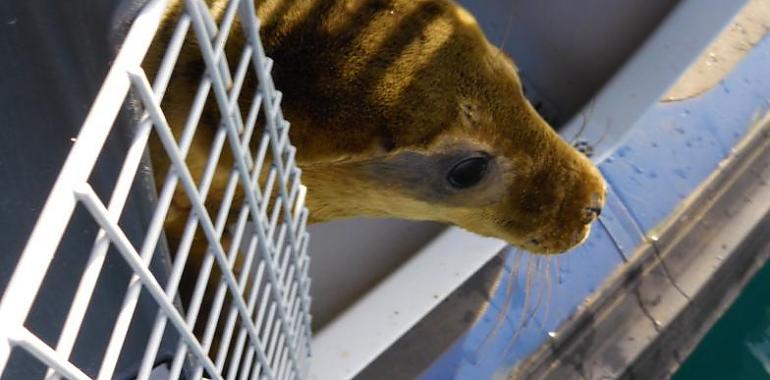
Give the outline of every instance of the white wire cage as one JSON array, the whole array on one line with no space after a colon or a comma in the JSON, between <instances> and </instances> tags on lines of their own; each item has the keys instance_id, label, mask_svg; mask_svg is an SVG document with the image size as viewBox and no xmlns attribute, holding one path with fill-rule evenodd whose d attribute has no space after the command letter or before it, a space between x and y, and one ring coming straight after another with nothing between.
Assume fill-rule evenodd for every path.
<instances>
[{"instance_id":1,"label":"white wire cage","mask_svg":"<svg viewBox=\"0 0 770 380\"><path fill-rule=\"evenodd\" d=\"M133 23L76 138L0 300L0 375L8 379L14 368L30 361L18 360L20 351L33 356L44 369L43 378L114 379L118 363L123 356L141 296L153 300L155 316L129 378L149 379L161 363L168 378L291 379L306 377L310 349L311 328L306 224L308 216L299 171L294 162L295 149L288 140L289 125L280 111L281 93L274 88L270 72L272 61L266 57L259 36L259 25L252 0L229 0L218 22L202 0L186 0L179 20L163 20L168 1L152 0L145 5ZM60 316L49 315L54 337L41 337L29 321L34 307L46 294L57 293L47 276L66 236L73 228L73 214L83 209L98 226L84 265L70 274L79 277L69 305ZM123 298L103 347L97 368L84 368L72 356L79 346L90 344L82 333L89 314L99 314L97 298L105 273L114 269L109 264L110 255L119 255L133 274L119 291L108 295ZM172 132L161 105L181 49L193 36L206 69L178 140ZM161 142L171 169L159 185L154 210L147 216L146 229L138 241L125 232L121 217L132 192L148 190L135 183L144 170L145 149L153 132ZM114 183L104 196L91 185L93 168L103 161L102 148L118 124L114 121L127 104L138 101L142 115L134 125ZM178 187L182 188L192 208L166 273L160 277L152 264L162 250L164 222ZM197 184L185 159L199 126L205 103L216 104L221 119L212 139L209 158ZM161 22L175 22L175 28L151 86L141 65ZM189 270L189 254L192 244L204 244L206 248L190 299L183 305L178 294L182 274ZM227 186L216 213L205 206L214 174L227 174ZM241 33L245 43L232 72L223 49L230 34ZM242 88L248 74L256 78L258 86L243 113ZM225 167L219 162L224 150L234 158L232 166ZM161 346L171 342L171 357L159 357ZM196 230L201 231L205 241L195 241ZM219 281L211 281L212 271L219 274ZM236 202L235 193L242 194L243 202Z\"/></svg>"}]
</instances>

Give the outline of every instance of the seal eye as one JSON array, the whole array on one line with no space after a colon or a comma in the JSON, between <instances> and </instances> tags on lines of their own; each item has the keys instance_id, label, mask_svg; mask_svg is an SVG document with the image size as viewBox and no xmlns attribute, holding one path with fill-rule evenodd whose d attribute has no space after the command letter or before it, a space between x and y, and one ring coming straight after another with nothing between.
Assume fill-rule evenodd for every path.
<instances>
[{"instance_id":1,"label":"seal eye","mask_svg":"<svg viewBox=\"0 0 770 380\"><path fill-rule=\"evenodd\" d=\"M447 175L448 182L454 187L460 189L464 189L472 186L478 183L484 176L486 172L488 164L488 157L470 157L472 158L467 158L454 165Z\"/></svg>"}]
</instances>

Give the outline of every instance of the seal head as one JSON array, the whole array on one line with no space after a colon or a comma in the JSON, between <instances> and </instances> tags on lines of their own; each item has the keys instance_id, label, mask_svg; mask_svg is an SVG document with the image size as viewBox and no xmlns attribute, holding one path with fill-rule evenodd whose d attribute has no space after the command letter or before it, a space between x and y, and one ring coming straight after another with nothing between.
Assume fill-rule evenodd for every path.
<instances>
[{"instance_id":1,"label":"seal head","mask_svg":"<svg viewBox=\"0 0 770 380\"><path fill-rule=\"evenodd\" d=\"M291 73L277 75L278 85L286 92L285 105L289 117L296 115L294 140L299 146L304 181L309 188L308 203L315 221L361 216L432 220L456 225L483 235L496 237L535 253L551 254L566 251L585 240L605 201L605 184L599 172L589 160L560 138L525 99L515 65L486 39L471 15L454 3L441 0L360 2L387 6L371 8L353 43L337 49L334 58L312 64L340 68L315 83L335 83L334 87L298 85ZM319 105L336 104L320 110Z\"/></svg>"}]
</instances>

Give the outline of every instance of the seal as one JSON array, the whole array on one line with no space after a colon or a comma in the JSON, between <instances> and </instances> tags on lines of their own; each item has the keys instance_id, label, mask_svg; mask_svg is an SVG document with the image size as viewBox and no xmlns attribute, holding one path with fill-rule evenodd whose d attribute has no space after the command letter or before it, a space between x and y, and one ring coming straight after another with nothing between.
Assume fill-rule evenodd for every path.
<instances>
[{"instance_id":1,"label":"seal","mask_svg":"<svg viewBox=\"0 0 770 380\"><path fill-rule=\"evenodd\" d=\"M352 217L380 217L435 221L452 224L482 235L499 238L535 254L554 254L566 251L586 240L592 223L599 215L605 199L605 184L595 165L563 140L538 114L524 97L516 68L510 58L488 42L473 16L451 0L268 0L255 2L265 51L275 61L272 71L276 87L283 92L282 107L287 120L291 122L290 138L297 148L296 164L302 169L312 223ZM190 31L162 105L171 126L178 138L205 66ZM199 181L220 116L210 100L186 160L195 179ZM166 222L166 232L172 242L179 236L191 206L182 192L174 200ZM218 207L233 161L227 152L221 158L206 204L212 209ZM174 27L170 21L163 25L144 66L153 73ZM245 41L240 32L231 34L226 46L226 57L234 63ZM159 144L151 141L151 155L158 176L169 166ZM245 81L242 98L250 100L258 83L253 75ZM172 1L166 19L175 21L184 6L181 1ZM225 0L208 0L215 18L222 16Z\"/></svg>"},{"instance_id":2,"label":"seal","mask_svg":"<svg viewBox=\"0 0 770 380\"><path fill-rule=\"evenodd\" d=\"M488 42L472 15L451 0L265 0L255 2L265 51L275 61L271 71L277 88L282 92L283 114L290 123L290 139L297 148L296 161L308 190L306 201L313 223L353 217L379 217L437 221L461 227L479 234L499 238L535 254L558 254L584 242L605 201L605 185L600 173L585 156L561 139L527 101L513 61ZM207 70L192 30L186 38L161 105L174 135L180 140L196 91ZM201 309L216 312L214 284L220 284L221 272L216 265L210 273L200 271L209 244L199 229L193 240L179 286L180 299L192 316ZM185 161L194 180L200 184L222 116L210 93ZM185 3L181 0L172 0L143 67L154 77ZM179 185L170 204L164 228L171 252L177 252L192 206ZM230 150L223 149L206 198L208 213L215 215L224 196L234 160ZM162 145L153 134L148 145L157 183L162 183L170 165ZM245 45L237 18L225 46L225 56L232 67ZM252 69L247 76L238 99L241 110L248 110L259 84ZM206 0L215 19L221 19L227 5L227 0ZM209 334L205 318L196 318L194 329L198 337ZM208 279L201 304L194 303L199 281ZM208 347L220 347L221 319ZM243 255L236 255L233 271L241 272ZM232 205L242 205L244 194L236 192ZM222 247L231 251L229 235L223 234ZM250 279L245 288L259 286Z\"/></svg>"}]
</instances>

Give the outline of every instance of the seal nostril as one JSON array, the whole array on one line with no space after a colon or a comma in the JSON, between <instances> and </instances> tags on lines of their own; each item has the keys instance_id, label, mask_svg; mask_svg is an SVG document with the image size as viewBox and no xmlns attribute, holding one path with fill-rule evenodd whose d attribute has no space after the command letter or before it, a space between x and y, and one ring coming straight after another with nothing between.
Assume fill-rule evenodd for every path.
<instances>
[{"instance_id":1,"label":"seal nostril","mask_svg":"<svg viewBox=\"0 0 770 380\"><path fill-rule=\"evenodd\" d=\"M585 209L591 216L593 220L597 218L601 215L603 202L602 200L603 196L598 193L592 193L591 196L591 203L589 203L590 206Z\"/></svg>"}]
</instances>

